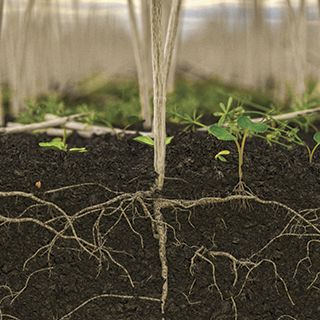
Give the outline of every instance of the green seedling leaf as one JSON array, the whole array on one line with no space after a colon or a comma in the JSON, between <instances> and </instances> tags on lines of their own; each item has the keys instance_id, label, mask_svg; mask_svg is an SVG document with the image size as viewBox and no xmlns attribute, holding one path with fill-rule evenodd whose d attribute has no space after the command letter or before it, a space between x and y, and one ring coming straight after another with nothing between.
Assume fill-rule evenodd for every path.
<instances>
[{"instance_id":1,"label":"green seedling leaf","mask_svg":"<svg viewBox=\"0 0 320 320\"><path fill-rule=\"evenodd\" d=\"M76 147L68 149L68 145L64 142L64 139L57 137L48 142L40 142L39 145L41 147L49 149L62 151L66 152L68 151L73 152L77 152L82 153L87 152L87 149L84 147L79 147L81 148Z\"/></svg>"},{"instance_id":2,"label":"green seedling leaf","mask_svg":"<svg viewBox=\"0 0 320 320\"><path fill-rule=\"evenodd\" d=\"M232 105L233 99L234 98L230 96L228 99L227 106L227 111L229 111Z\"/></svg>"},{"instance_id":3,"label":"green seedling leaf","mask_svg":"<svg viewBox=\"0 0 320 320\"><path fill-rule=\"evenodd\" d=\"M227 109L223 103L221 101L219 104L220 109L224 112L228 111L227 110Z\"/></svg>"},{"instance_id":4,"label":"green seedling leaf","mask_svg":"<svg viewBox=\"0 0 320 320\"><path fill-rule=\"evenodd\" d=\"M138 142L141 143L146 144L150 146L154 147L154 141L151 137L147 136L137 136L139 137L135 137L133 140ZM166 145L170 144L172 140L175 137L171 136L173 137L167 137L166 140Z\"/></svg>"},{"instance_id":5,"label":"green seedling leaf","mask_svg":"<svg viewBox=\"0 0 320 320\"><path fill-rule=\"evenodd\" d=\"M226 129L217 125L218 124L213 124L215 125L211 125L208 129L208 132L214 136L218 139L222 141L235 141L236 139L237 138L233 135Z\"/></svg>"},{"instance_id":6,"label":"green seedling leaf","mask_svg":"<svg viewBox=\"0 0 320 320\"><path fill-rule=\"evenodd\" d=\"M240 128L245 129L246 129L250 132L255 133L264 133L266 130L267 132L268 127L266 124L262 123L256 123L251 120L248 116L240 116L237 121L238 124Z\"/></svg>"},{"instance_id":7,"label":"green seedling leaf","mask_svg":"<svg viewBox=\"0 0 320 320\"><path fill-rule=\"evenodd\" d=\"M75 148L70 148L69 151L71 152L75 152L84 153L89 151L84 147L73 147Z\"/></svg>"},{"instance_id":8,"label":"green seedling leaf","mask_svg":"<svg viewBox=\"0 0 320 320\"><path fill-rule=\"evenodd\" d=\"M318 144L320 144L320 132L316 132L313 136L314 141Z\"/></svg>"},{"instance_id":9,"label":"green seedling leaf","mask_svg":"<svg viewBox=\"0 0 320 320\"><path fill-rule=\"evenodd\" d=\"M48 142L40 142L39 145L41 147L56 150L67 151L67 145L63 142L61 138L55 138Z\"/></svg>"},{"instance_id":10,"label":"green seedling leaf","mask_svg":"<svg viewBox=\"0 0 320 320\"><path fill-rule=\"evenodd\" d=\"M224 150L220 151L217 155L216 153L215 158L217 160L219 160L223 162L227 162L227 159L223 156L225 155L229 155L230 153L230 151L228 150Z\"/></svg>"},{"instance_id":11,"label":"green seedling leaf","mask_svg":"<svg viewBox=\"0 0 320 320\"><path fill-rule=\"evenodd\" d=\"M141 143L146 144L153 147L154 145L154 141L151 137L147 136L137 136L139 137L135 137L133 140L138 142Z\"/></svg>"},{"instance_id":12,"label":"green seedling leaf","mask_svg":"<svg viewBox=\"0 0 320 320\"><path fill-rule=\"evenodd\" d=\"M170 144L171 142L174 137L175 136L170 136L172 137L166 137L166 145Z\"/></svg>"}]
</instances>

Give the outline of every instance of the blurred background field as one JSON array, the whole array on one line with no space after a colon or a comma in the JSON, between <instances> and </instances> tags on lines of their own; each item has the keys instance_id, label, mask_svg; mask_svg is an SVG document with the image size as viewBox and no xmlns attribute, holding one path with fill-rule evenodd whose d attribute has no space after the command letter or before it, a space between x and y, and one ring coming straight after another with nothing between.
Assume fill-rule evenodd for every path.
<instances>
[{"instance_id":1,"label":"blurred background field","mask_svg":"<svg viewBox=\"0 0 320 320\"><path fill-rule=\"evenodd\" d=\"M23 123L41 120L46 112L61 114L93 109L98 113L95 120L110 125L126 126L139 121L140 111L136 68L133 51L131 30L128 17L127 2L123 0L0 0L2 11L0 48L2 96L3 112L11 114ZM172 83L169 88L168 109L169 115L176 110L192 114L195 110L201 113L211 113L217 109L219 103L227 100L230 95L240 102L257 107L291 108L296 109L316 106L320 101L318 82L320 74L320 1L306 0L199 0L185 0L177 44ZM135 7L138 18L141 10L140 0L135 0Z\"/></svg>"}]
</instances>

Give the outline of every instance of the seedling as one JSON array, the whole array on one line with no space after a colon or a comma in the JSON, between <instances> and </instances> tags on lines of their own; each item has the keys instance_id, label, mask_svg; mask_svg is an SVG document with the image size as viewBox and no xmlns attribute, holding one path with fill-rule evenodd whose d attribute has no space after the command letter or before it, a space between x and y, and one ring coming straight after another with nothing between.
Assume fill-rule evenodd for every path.
<instances>
[{"instance_id":1,"label":"seedling","mask_svg":"<svg viewBox=\"0 0 320 320\"><path fill-rule=\"evenodd\" d=\"M83 153L87 152L87 149L84 147L80 147L68 148L68 146L66 142L67 136L66 130L64 127L63 136L62 138L58 137L53 138L51 141L47 142L40 142L39 145L40 147L49 149L62 151L67 152L76 152Z\"/></svg>"},{"instance_id":2,"label":"seedling","mask_svg":"<svg viewBox=\"0 0 320 320\"><path fill-rule=\"evenodd\" d=\"M245 147L248 137L253 136L265 139L270 144L275 143L287 147L291 142L301 144L301 140L297 135L297 130L290 127L284 122L275 121L271 116L261 112L248 112L240 105L234 106L233 99L229 98L226 105L222 103L219 103L220 111L213 114L219 118L218 122L210 126L207 126L201 123L199 119L196 119L184 117L184 121L188 121L192 124L206 129L208 133L214 136L221 141L231 141L235 143L238 155L238 175L239 181L235 189L237 192L241 193L245 192L245 185L243 181L243 167ZM225 156L231 153L229 150L222 150L215 155L215 159L224 162L228 161ZM263 121L256 122L251 119L249 115L252 113L256 116L261 117ZM270 121L272 125L266 124Z\"/></svg>"},{"instance_id":3,"label":"seedling","mask_svg":"<svg viewBox=\"0 0 320 320\"><path fill-rule=\"evenodd\" d=\"M197 112L195 110L192 115L191 115L187 113L179 113L176 111L172 111L171 110L170 115L179 120L179 123L185 125L184 131L188 131L189 130L194 132L195 131L196 131L197 126L203 127L207 127L200 122L200 121L202 117L202 114L197 114Z\"/></svg>"},{"instance_id":4,"label":"seedling","mask_svg":"<svg viewBox=\"0 0 320 320\"><path fill-rule=\"evenodd\" d=\"M138 142L141 143L148 145L152 147L154 147L154 140L149 136L137 136L139 137L135 137L133 140ZM171 136L173 137L167 137L166 140L166 145L170 144L172 140L175 137Z\"/></svg>"},{"instance_id":5,"label":"seedling","mask_svg":"<svg viewBox=\"0 0 320 320\"><path fill-rule=\"evenodd\" d=\"M309 163L312 163L315 152L319 146L320 144L320 133L319 131L317 132L313 135L313 139L315 142L316 143L312 149L307 145L305 144L306 147L309 155Z\"/></svg>"},{"instance_id":6,"label":"seedling","mask_svg":"<svg viewBox=\"0 0 320 320\"><path fill-rule=\"evenodd\" d=\"M223 156L231 154L230 153L230 151L228 150L223 150L221 151L215 155L215 159L220 161L223 162L227 162L227 159Z\"/></svg>"},{"instance_id":7,"label":"seedling","mask_svg":"<svg viewBox=\"0 0 320 320\"><path fill-rule=\"evenodd\" d=\"M223 122L219 120L218 124L214 124L208 127L208 133L214 136L218 139L222 141L233 141L236 146L238 154L238 175L239 181L236 189L242 192L245 190L243 180L243 168L244 154L247 137L252 135L264 133L268 130L269 126L264 123L256 123L251 120L249 116L243 115L239 117L234 121L230 122L230 124L224 122L230 117L226 115L222 118ZM228 154L227 150L223 150L218 153L215 157L221 160L222 154ZM222 161L226 161L225 157Z\"/></svg>"}]
</instances>

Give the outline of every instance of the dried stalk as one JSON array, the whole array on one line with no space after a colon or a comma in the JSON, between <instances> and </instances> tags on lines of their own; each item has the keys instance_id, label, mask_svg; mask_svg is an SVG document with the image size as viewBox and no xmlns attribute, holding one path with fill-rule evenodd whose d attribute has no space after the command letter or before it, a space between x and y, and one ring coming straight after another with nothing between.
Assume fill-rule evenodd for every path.
<instances>
[{"instance_id":1,"label":"dried stalk","mask_svg":"<svg viewBox=\"0 0 320 320\"><path fill-rule=\"evenodd\" d=\"M82 115L78 115L70 116L66 123L64 119L53 115L45 115L45 121L44 122L25 125L18 123L14 123L10 122L7 124L7 128L0 128L0 133L7 133L29 132L31 131L45 129L44 131L49 135L56 136L63 136L63 129L55 128L50 128L56 126L64 126L67 130L68 133L72 131L76 131L81 137L89 138L93 135L113 134L118 135L124 134L127 135L135 135L137 134L147 136L153 136L152 132L130 130L126 130L117 128L111 128L103 126L93 125L89 125L75 121L71 120L81 116ZM320 113L320 107L317 107L309 109L282 114L271 117L273 119L281 121L293 119L299 116L304 116L309 115L315 113ZM255 118L251 120L255 122L261 122L266 118ZM198 131L205 131L207 128L199 128ZM58 122L49 122L54 120Z\"/></svg>"},{"instance_id":2,"label":"dried stalk","mask_svg":"<svg viewBox=\"0 0 320 320\"><path fill-rule=\"evenodd\" d=\"M150 0L141 0L141 8L142 22L143 44L146 62L147 72L147 80L148 90L150 94L152 91L152 71L151 50L151 15L150 17L151 4Z\"/></svg>"},{"instance_id":3,"label":"dried stalk","mask_svg":"<svg viewBox=\"0 0 320 320\"><path fill-rule=\"evenodd\" d=\"M165 44L164 47L164 57L165 61L164 62L166 85L168 85L168 81L170 72L170 67L172 64L172 58L174 50L176 43L178 28L180 19L180 15L182 4L182 0L177 0L172 3L169 19L167 31Z\"/></svg>"},{"instance_id":4,"label":"dried stalk","mask_svg":"<svg viewBox=\"0 0 320 320\"><path fill-rule=\"evenodd\" d=\"M13 71L13 78L12 89L13 93L10 106L10 110L12 115L17 116L21 110L23 106L23 93L22 88L25 88L26 82L26 77L25 73L27 53L28 44L30 40L31 33L32 17L34 10L36 2L35 0L29 0L26 7L22 21L22 27L24 30L24 36L20 39L19 48L17 54L18 62L17 60L17 65Z\"/></svg>"},{"instance_id":5,"label":"dried stalk","mask_svg":"<svg viewBox=\"0 0 320 320\"><path fill-rule=\"evenodd\" d=\"M1 127L4 123L4 117L5 115L3 103L2 86L2 75L0 72L0 125ZM6 0L0 0L0 48L2 48L2 37L3 27L4 9L4 1ZM0 56L1 62L3 62L2 56Z\"/></svg>"},{"instance_id":6,"label":"dried stalk","mask_svg":"<svg viewBox=\"0 0 320 320\"><path fill-rule=\"evenodd\" d=\"M141 116L144 121L144 128L151 128L151 124L152 122L151 118L150 101L149 97L148 74L148 63L146 54L141 37L138 27L137 20L134 8L133 0L127 0L128 6L129 18L132 31L132 41L134 54L137 70L138 75L139 93L141 108Z\"/></svg>"},{"instance_id":7,"label":"dried stalk","mask_svg":"<svg viewBox=\"0 0 320 320\"><path fill-rule=\"evenodd\" d=\"M15 133L30 132L36 130L48 128L58 126L65 125L65 123L69 121L83 116L83 114L78 114L74 115L65 117L60 117L45 121L37 123L24 125L7 127L3 128L0 128L0 134L10 134Z\"/></svg>"},{"instance_id":8,"label":"dried stalk","mask_svg":"<svg viewBox=\"0 0 320 320\"><path fill-rule=\"evenodd\" d=\"M152 38L152 57L153 79L153 98L154 118L153 122L154 140L154 165L155 171L158 175L156 183L156 188L161 190L164 184L166 147L165 143L166 135L166 87L165 83L166 71L164 67L164 58L162 32L162 24L161 20L162 14L162 0L152 0L151 12L152 12L151 18Z\"/></svg>"},{"instance_id":9,"label":"dried stalk","mask_svg":"<svg viewBox=\"0 0 320 320\"><path fill-rule=\"evenodd\" d=\"M302 96L305 92L306 88L305 81L305 70L307 62L307 43L306 34L307 30L306 11L306 4L305 0L300 0L298 11L296 14L291 1L292 0L287 0L288 13L289 19L289 39L292 51L291 51L293 63L293 71L295 90L297 96Z\"/></svg>"},{"instance_id":10,"label":"dried stalk","mask_svg":"<svg viewBox=\"0 0 320 320\"><path fill-rule=\"evenodd\" d=\"M163 46L162 31L162 23L161 19L162 15L162 1L158 1L152 0L152 14L151 18L152 34L152 54L153 76L154 111L154 138L155 144L154 151L154 167L158 177L156 183L156 188L161 190L164 184L165 168L166 144L165 145L166 135L166 89L171 60L174 47L178 24L179 19L178 19L182 1L180 0L176 0L172 1L172 5L170 13L169 22L164 47Z\"/></svg>"}]
</instances>

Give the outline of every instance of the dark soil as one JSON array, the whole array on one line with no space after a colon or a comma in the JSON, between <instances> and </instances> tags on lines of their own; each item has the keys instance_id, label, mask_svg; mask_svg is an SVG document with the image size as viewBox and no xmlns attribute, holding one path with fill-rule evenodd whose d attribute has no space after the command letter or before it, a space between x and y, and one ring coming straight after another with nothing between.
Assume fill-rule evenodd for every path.
<instances>
[{"instance_id":1,"label":"dark soil","mask_svg":"<svg viewBox=\"0 0 320 320\"><path fill-rule=\"evenodd\" d=\"M135 288L132 288L122 269L107 259L101 266L73 241L59 239L51 252L48 266L48 254L36 256L23 271L23 263L42 246L52 240L53 234L33 222L0 225L0 312L25 320L48 320L59 319L89 298L104 293L135 296L134 299L105 298L97 299L79 309L68 319L85 320L161 319L159 302L138 300L138 296L160 298L162 283L157 241L153 236L150 221L143 216L141 206L136 203L126 209L136 231L142 235L144 244L142 249L140 237L130 229L126 219L122 219L105 239L116 260L126 267L134 280ZM238 280L233 286L234 276L231 260L224 256L215 257L216 280L224 299L213 285L212 266L206 261L196 257L192 275L189 269L192 258L199 248L228 253L242 261L250 257L280 233L293 217L288 211L271 205L263 205L250 202L246 208L239 202L194 207L190 210L163 210L164 218L176 231L176 238L170 227L167 248L169 268L169 293L165 320L194 319L235 319L235 308L231 298L239 292L248 271L245 267L239 268ZM150 189L155 178L153 171L153 149L135 142L129 137L119 138L112 136L97 137L87 140L74 135L69 140L69 145L86 146L89 152L80 155L40 149L37 143L50 138L38 135L11 135L0 137L0 191L23 191L55 203L71 215L86 207L106 201L115 195L97 185L87 185L49 194L44 191L80 183L98 183L115 191L130 193ZM238 320L320 320L320 235L293 220L291 231L303 236L281 236L251 261L262 264L251 272L243 289L235 299ZM306 151L299 147L287 150L277 146L270 146L259 140L249 140L245 155L244 176L247 185L259 198L278 201L300 212L320 227L319 212L301 210L320 207L320 152L314 156L314 164L309 164ZM205 134L183 133L176 136L167 149L167 177L161 197L173 199L196 199L207 197L231 195L237 182L237 156L233 144L222 143ZM34 201L20 197L6 197L0 196L0 217L31 217L44 221L55 215L54 209L44 206L34 206L25 211ZM92 242L92 229L98 214L91 214L74 223L78 233L84 239ZM10 304L11 298L1 299L9 293L4 284L16 292L23 288L29 274L49 266L53 269L40 271L32 275L25 290ZM217 162L213 156L224 148L232 151L226 163ZM104 217L101 227L105 233L117 220L118 216ZM297 265L307 254L307 245L309 240L309 258ZM41 189L36 187L36 181L41 181ZM292 299L290 303L284 282ZM276 265L278 277L274 276Z\"/></svg>"}]
</instances>

